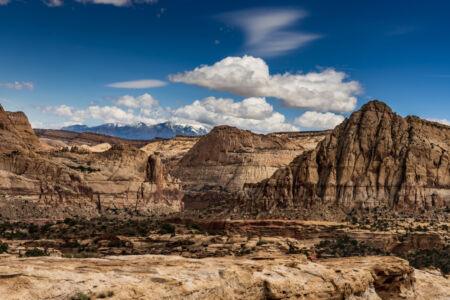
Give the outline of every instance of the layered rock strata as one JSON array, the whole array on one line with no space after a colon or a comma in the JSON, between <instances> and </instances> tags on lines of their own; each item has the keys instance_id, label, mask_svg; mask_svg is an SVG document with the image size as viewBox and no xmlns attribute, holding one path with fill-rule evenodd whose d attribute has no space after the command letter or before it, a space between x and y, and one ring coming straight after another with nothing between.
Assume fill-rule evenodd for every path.
<instances>
[{"instance_id":1,"label":"layered rock strata","mask_svg":"<svg viewBox=\"0 0 450 300\"><path fill-rule=\"evenodd\" d=\"M181 179L188 190L200 191L211 190L223 190L229 192L237 191L246 183L257 182L272 175L275 170L286 165L296 156L306 150L312 149L318 142L326 136L328 132L319 132L301 135L294 135L294 133L282 133L265 135L253 133L249 131L227 126L218 126L198 141L181 160L171 173Z\"/></svg>"},{"instance_id":2,"label":"layered rock strata","mask_svg":"<svg viewBox=\"0 0 450 300\"><path fill-rule=\"evenodd\" d=\"M158 157L149 155L133 146L121 144L115 145L107 151L100 153L92 153L81 148L64 149L60 151L41 152L42 147L23 113L15 113L5 112L0 106L0 187L0 208L4 216L18 217L22 214L26 214L27 210L21 201L29 201L28 205L30 216L36 215L52 217L52 212L64 215L70 213L83 215L83 210L90 214L101 211L106 208L155 211L159 212L180 211L182 207L181 201L182 195L181 185L166 172ZM63 206L68 210L49 209L57 206ZM22 208L15 207L19 202Z\"/></svg>"},{"instance_id":3,"label":"layered rock strata","mask_svg":"<svg viewBox=\"0 0 450 300\"><path fill-rule=\"evenodd\" d=\"M314 205L336 205L346 209L359 208L371 208L384 205L400 210L412 210L423 208L444 207L450 205L450 168L449 161L450 139L450 127L445 125L412 117L403 118L393 112L386 104L375 100L366 104L334 129L332 133L319 143L315 149L298 156L286 167L280 169L267 179L255 184L247 184L239 197L238 206L243 207L247 210L274 210L278 208L301 207L310 207Z\"/></svg>"}]
</instances>

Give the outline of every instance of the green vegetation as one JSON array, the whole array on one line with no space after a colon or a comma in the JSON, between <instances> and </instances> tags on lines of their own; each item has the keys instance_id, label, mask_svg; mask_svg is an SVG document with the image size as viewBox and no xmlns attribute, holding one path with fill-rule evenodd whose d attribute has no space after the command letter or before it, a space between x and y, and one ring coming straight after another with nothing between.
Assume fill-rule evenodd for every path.
<instances>
[{"instance_id":1,"label":"green vegetation","mask_svg":"<svg viewBox=\"0 0 450 300\"><path fill-rule=\"evenodd\" d=\"M381 249L367 246L366 245L348 237L349 236L345 236L334 240L329 240L321 241L319 244L315 245L317 257L341 257L360 256L379 255L386 254Z\"/></svg>"},{"instance_id":2,"label":"green vegetation","mask_svg":"<svg viewBox=\"0 0 450 300\"><path fill-rule=\"evenodd\" d=\"M25 256L28 257L33 257L48 256L48 253L46 251L36 248L32 248L34 249L27 249L25 253Z\"/></svg>"},{"instance_id":3,"label":"green vegetation","mask_svg":"<svg viewBox=\"0 0 450 300\"><path fill-rule=\"evenodd\" d=\"M446 274L450 274L450 246L447 245L440 249L430 249L420 250L413 253L409 253L405 255L402 255L402 257L408 260L413 267L417 268L434 267L439 268L442 272Z\"/></svg>"},{"instance_id":4,"label":"green vegetation","mask_svg":"<svg viewBox=\"0 0 450 300\"><path fill-rule=\"evenodd\" d=\"M91 298L83 293L79 293L76 295L71 297L71 300L90 300Z\"/></svg>"},{"instance_id":5,"label":"green vegetation","mask_svg":"<svg viewBox=\"0 0 450 300\"><path fill-rule=\"evenodd\" d=\"M105 298L109 298L113 296L114 296L114 292L112 291L106 291L108 292L103 292L97 295L97 298L103 299Z\"/></svg>"},{"instance_id":6,"label":"green vegetation","mask_svg":"<svg viewBox=\"0 0 450 300\"><path fill-rule=\"evenodd\" d=\"M158 233L161 234L174 234L175 232L175 226L171 224L165 223L163 223Z\"/></svg>"},{"instance_id":7,"label":"green vegetation","mask_svg":"<svg viewBox=\"0 0 450 300\"><path fill-rule=\"evenodd\" d=\"M0 254L5 253L7 252L8 248L8 244L4 243L0 243Z\"/></svg>"}]
</instances>

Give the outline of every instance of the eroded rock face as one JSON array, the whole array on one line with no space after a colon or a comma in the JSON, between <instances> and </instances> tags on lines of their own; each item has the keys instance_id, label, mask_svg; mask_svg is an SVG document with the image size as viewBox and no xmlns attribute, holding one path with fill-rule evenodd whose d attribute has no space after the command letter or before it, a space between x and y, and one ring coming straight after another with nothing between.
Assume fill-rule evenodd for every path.
<instances>
[{"instance_id":1,"label":"eroded rock face","mask_svg":"<svg viewBox=\"0 0 450 300\"><path fill-rule=\"evenodd\" d=\"M105 152L93 153L81 147L74 147L58 151L40 152L41 146L24 114L6 112L0 107L0 190L0 206L3 216L9 216L13 218L30 217L62 217L67 214L84 215L94 215L106 208L140 210L157 212L180 211L182 207L181 201L182 195L181 185L168 175L157 156L150 157L146 153L130 145L117 144ZM19 199L31 202L21 208L16 207ZM151 176L147 173L149 169L153 170ZM25 210L25 206L36 209Z\"/></svg>"},{"instance_id":2,"label":"eroded rock face","mask_svg":"<svg viewBox=\"0 0 450 300\"><path fill-rule=\"evenodd\" d=\"M112 299L362 299L446 299L450 292L447 278L437 275L415 270L408 265L406 261L393 257L379 257L332 259L317 263L308 262L304 256L298 255L253 259L243 258L227 258L187 259L175 256L159 256L145 255L136 256L108 257L104 259L68 259L54 258L8 259L0 260L0 293L8 299L66 299L81 292L92 297L109 293ZM416 276L422 281L417 283Z\"/></svg>"},{"instance_id":3,"label":"eroded rock face","mask_svg":"<svg viewBox=\"0 0 450 300\"><path fill-rule=\"evenodd\" d=\"M311 149L328 134L328 132L306 133L281 133L265 135L253 133L249 131L227 126L218 126L198 141L181 160L171 173L181 179L187 190L200 191L212 189L230 192L237 191L246 183L256 182L269 177L279 168L286 165L296 156L306 150Z\"/></svg>"},{"instance_id":4,"label":"eroded rock face","mask_svg":"<svg viewBox=\"0 0 450 300\"><path fill-rule=\"evenodd\" d=\"M334 204L346 208L361 208L385 205L401 210L412 210L420 208L441 207L450 205L450 168L449 161L450 139L450 127L442 124L426 121L416 117L403 118L396 114L385 104L376 100L368 103L335 128L332 133L319 143L315 149L295 158L289 166L280 169L270 178L255 184L248 184L240 196L240 204L250 210L254 209L271 210L283 207L309 207L315 204Z\"/></svg>"}]
</instances>

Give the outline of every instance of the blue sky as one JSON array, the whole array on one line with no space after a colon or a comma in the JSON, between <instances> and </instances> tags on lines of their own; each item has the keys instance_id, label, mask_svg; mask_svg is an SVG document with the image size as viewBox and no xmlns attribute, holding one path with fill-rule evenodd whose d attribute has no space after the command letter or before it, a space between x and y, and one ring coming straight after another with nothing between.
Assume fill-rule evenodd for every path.
<instances>
[{"instance_id":1,"label":"blue sky","mask_svg":"<svg viewBox=\"0 0 450 300\"><path fill-rule=\"evenodd\" d=\"M450 118L450 1L300 1L120 0L0 0L0 103L9 110L24 110L35 127L57 127L78 123L93 125L108 122L130 123L140 121L151 123L169 120L203 126L226 124L261 132L333 127L352 111L371 99L381 99L403 116L411 114L447 123Z\"/></svg>"}]
</instances>

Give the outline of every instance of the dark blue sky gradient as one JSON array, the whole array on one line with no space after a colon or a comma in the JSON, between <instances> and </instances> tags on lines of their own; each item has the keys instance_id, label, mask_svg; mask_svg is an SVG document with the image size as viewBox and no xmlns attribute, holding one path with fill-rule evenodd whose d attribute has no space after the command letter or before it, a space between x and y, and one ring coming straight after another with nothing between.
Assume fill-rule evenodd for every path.
<instances>
[{"instance_id":1,"label":"dark blue sky gradient","mask_svg":"<svg viewBox=\"0 0 450 300\"><path fill-rule=\"evenodd\" d=\"M121 96L126 93L137 96L148 91L165 106L177 107L181 102L187 104L208 96L231 96L238 101L241 97L173 82L167 86L145 90L122 90L105 87L107 83L148 78L166 80L168 75L189 70L203 64L210 65L228 56L241 56L245 53L243 32L222 23L216 16L227 12L250 8L292 7L306 10L310 15L293 27L299 31L322 35L321 39L315 40L306 46L281 56L264 58L273 73L313 71L318 67L332 67L349 75L350 79L359 81L365 92L358 97L358 107L373 98L385 101L397 112L404 116L414 114L425 118L450 119L450 1L389 0L385 1L261 1L161 0L155 4L141 4L128 7L116 7L109 5L82 4L67 0L64 6L50 8L38 1L13 1L8 5L0 7L0 82L31 81L36 85L34 90L16 90L0 87L0 103L13 110L24 110L35 123L45 117L57 122L57 117L45 115L32 107L36 105L56 105L65 104L83 108L92 100L101 105L111 104L107 99ZM276 110L284 114L290 121L304 111L280 107L278 100L270 99ZM162 7L165 13L158 17ZM221 41L217 46L215 40Z\"/></svg>"}]
</instances>

